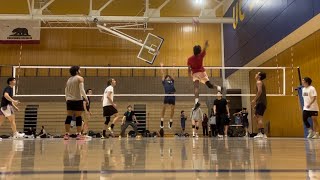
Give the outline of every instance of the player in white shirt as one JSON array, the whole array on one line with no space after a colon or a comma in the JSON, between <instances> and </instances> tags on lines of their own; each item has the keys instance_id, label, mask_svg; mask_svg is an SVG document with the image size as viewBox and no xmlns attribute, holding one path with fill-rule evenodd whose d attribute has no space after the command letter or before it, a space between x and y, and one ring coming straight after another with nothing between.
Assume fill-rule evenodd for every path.
<instances>
[{"instance_id":1,"label":"player in white shirt","mask_svg":"<svg viewBox=\"0 0 320 180\"><path fill-rule=\"evenodd\" d=\"M308 130L309 133L307 137L308 138L318 139L319 137L319 131L317 119L319 108L317 101L317 94L316 89L312 86L311 85L312 81L311 78L307 77L305 77L302 82L304 87L302 90L302 94L304 102L303 111L303 120L305 125ZM312 119L313 125L313 129L311 129L311 125L309 124L308 119L310 116Z\"/></svg>"},{"instance_id":2,"label":"player in white shirt","mask_svg":"<svg viewBox=\"0 0 320 180\"><path fill-rule=\"evenodd\" d=\"M114 124L118 119L119 118L118 113L117 107L113 100L114 100L114 88L116 85L116 80L112 78L113 79L108 80L107 87L104 92L103 97L103 115L105 118L105 124L102 137L100 138L104 139L106 136L106 130L111 119L111 116L115 116L113 121L111 125L108 129L111 133L113 136L113 132Z\"/></svg>"}]
</instances>

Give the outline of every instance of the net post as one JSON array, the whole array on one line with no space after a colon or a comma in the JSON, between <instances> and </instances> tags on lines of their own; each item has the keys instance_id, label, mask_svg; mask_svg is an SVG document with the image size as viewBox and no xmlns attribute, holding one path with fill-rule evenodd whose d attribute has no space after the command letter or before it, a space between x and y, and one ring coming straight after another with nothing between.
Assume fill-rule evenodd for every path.
<instances>
[{"instance_id":1,"label":"net post","mask_svg":"<svg viewBox=\"0 0 320 180\"><path fill-rule=\"evenodd\" d=\"M302 85L302 81L301 74L300 67L297 67L299 80L300 87Z\"/></svg>"},{"instance_id":2,"label":"net post","mask_svg":"<svg viewBox=\"0 0 320 180\"><path fill-rule=\"evenodd\" d=\"M286 68L284 67L282 67L283 73L283 94L285 97L286 93Z\"/></svg>"},{"instance_id":3,"label":"net post","mask_svg":"<svg viewBox=\"0 0 320 180\"><path fill-rule=\"evenodd\" d=\"M16 78L16 68L18 67L14 66L13 65L13 69L11 70L13 70L12 74L13 78ZM13 96L17 95L16 94L16 88L17 87L13 88Z\"/></svg>"}]
</instances>

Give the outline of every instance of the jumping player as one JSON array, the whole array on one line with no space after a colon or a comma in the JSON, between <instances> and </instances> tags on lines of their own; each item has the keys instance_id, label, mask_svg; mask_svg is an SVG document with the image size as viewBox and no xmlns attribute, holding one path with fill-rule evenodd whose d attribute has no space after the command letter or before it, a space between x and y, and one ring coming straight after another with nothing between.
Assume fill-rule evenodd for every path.
<instances>
[{"instance_id":1,"label":"jumping player","mask_svg":"<svg viewBox=\"0 0 320 180\"><path fill-rule=\"evenodd\" d=\"M72 119L74 115L76 119L77 133L77 140L81 139L82 138L81 134L82 126L82 116L81 116L84 110L83 103L83 97L87 104L89 104L89 102L86 93L84 89L84 78L80 76L81 74L80 67L78 66L72 66L69 71L71 76L68 80L66 84L65 93L67 109L67 116L65 122L65 127L66 133L64 137L65 141L69 139L70 126Z\"/></svg>"},{"instance_id":2,"label":"jumping player","mask_svg":"<svg viewBox=\"0 0 320 180\"><path fill-rule=\"evenodd\" d=\"M171 112L170 115L170 120L168 124L169 129L171 129L172 128L174 112L175 108L175 96L165 96L164 98L164 102L161 114L161 121L160 128L163 128L164 115L165 115L166 108L170 107ZM161 68L162 78L162 84L164 88L165 94L172 94L172 95L176 92L174 84L174 79L173 77L169 75L165 75L163 68L162 70ZM161 67L163 67L163 63L160 63Z\"/></svg>"},{"instance_id":3,"label":"jumping player","mask_svg":"<svg viewBox=\"0 0 320 180\"><path fill-rule=\"evenodd\" d=\"M254 118L256 119L258 126L259 133L253 138L267 138L266 133L265 135L264 129L263 116L265 111L267 107L266 89L263 81L266 77L266 73L262 72L258 72L255 76L256 81L256 85L257 93L255 97L252 101L251 103L255 110L255 113Z\"/></svg>"},{"instance_id":4,"label":"jumping player","mask_svg":"<svg viewBox=\"0 0 320 180\"><path fill-rule=\"evenodd\" d=\"M197 45L193 47L193 51L194 55L189 58L188 61L188 70L189 78L191 75L191 71L194 84L195 103L194 110L195 110L200 107L199 98L199 88L200 82L207 85L208 88L213 89L215 86L219 92L220 90L221 92L221 87L213 84L210 81L203 65L203 60L206 54L206 51L209 45L208 40L205 42L204 49L202 50L200 45Z\"/></svg>"}]
</instances>

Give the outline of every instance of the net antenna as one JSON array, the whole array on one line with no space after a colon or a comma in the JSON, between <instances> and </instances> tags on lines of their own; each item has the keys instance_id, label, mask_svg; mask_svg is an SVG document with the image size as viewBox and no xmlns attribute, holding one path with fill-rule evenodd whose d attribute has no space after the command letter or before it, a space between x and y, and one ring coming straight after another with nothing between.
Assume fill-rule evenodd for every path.
<instances>
[{"instance_id":1,"label":"net antenna","mask_svg":"<svg viewBox=\"0 0 320 180\"><path fill-rule=\"evenodd\" d=\"M122 29L128 29L135 30L140 29L136 27L139 26L144 25L146 24L136 24L138 23L124 25L120 26L107 27L107 24L104 23L103 25L99 24L97 19L95 19L94 21L95 23L96 21L98 30L103 33L107 33L119 38L124 39L133 43L141 47L139 52L137 56L137 58L150 64L153 64L159 53L159 52L164 40L162 37L149 33L148 34L144 41L144 42L140 39L135 38L119 30ZM145 26L143 30L148 30Z\"/></svg>"}]
</instances>

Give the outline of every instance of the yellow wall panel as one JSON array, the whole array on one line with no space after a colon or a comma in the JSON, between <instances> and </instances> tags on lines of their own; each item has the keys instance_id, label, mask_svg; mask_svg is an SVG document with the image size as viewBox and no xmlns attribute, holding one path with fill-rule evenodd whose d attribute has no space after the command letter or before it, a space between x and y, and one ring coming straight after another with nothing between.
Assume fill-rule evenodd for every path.
<instances>
[{"instance_id":1,"label":"yellow wall panel","mask_svg":"<svg viewBox=\"0 0 320 180\"><path fill-rule=\"evenodd\" d=\"M69 66L73 65L88 66L151 66L136 57L140 49L140 47L125 40L101 33L96 30L59 30L47 29L41 31L41 44L23 45L21 65L42 65ZM210 42L210 46L204 62L205 66L221 66L220 25L212 24L202 24L195 26L188 24L149 24L154 30L150 32L164 38L165 40L159 55L153 66L159 66L161 61L167 66L187 66L187 60L193 53L192 47L198 44L203 45L207 38ZM0 44L0 65L17 65L19 62L19 53L20 45L4 44ZM144 40L148 32L136 31L128 31L129 34ZM114 71L112 75L118 75L121 73ZM54 73L50 72L56 76L61 74L61 72ZM150 72L145 73L150 75Z\"/></svg>"}]
</instances>

